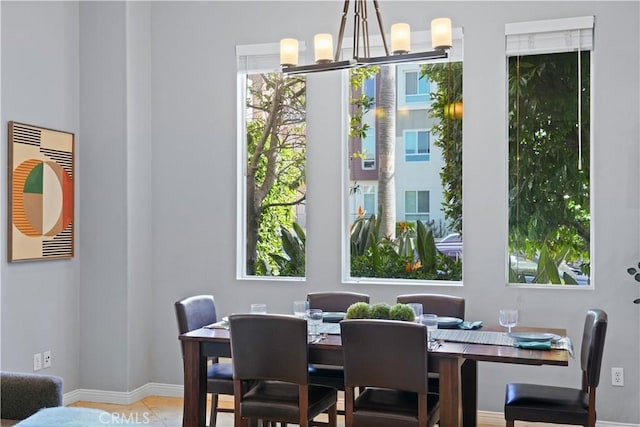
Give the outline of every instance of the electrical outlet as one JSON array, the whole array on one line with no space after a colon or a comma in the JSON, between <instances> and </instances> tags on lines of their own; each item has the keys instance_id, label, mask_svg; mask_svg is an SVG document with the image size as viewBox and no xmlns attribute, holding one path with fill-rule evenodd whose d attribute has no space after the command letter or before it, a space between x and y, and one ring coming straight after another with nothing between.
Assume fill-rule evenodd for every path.
<instances>
[{"instance_id":1,"label":"electrical outlet","mask_svg":"<svg viewBox=\"0 0 640 427\"><path fill-rule=\"evenodd\" d=\"M619 367L613 367L612 369L611 367L612 379L612 386L624 386L624 379L623 368Z\"/></svg>"},{"instance_id":2,"label":"electrical outlet","mask_svg":"<svg viewBox=\"0 0 640 427\"><path fill-rule=\"evenodd\" d=\"M50 368L52 360L51 359L51 352L52 351L48 350L43 353L43 368Z\"/></svg>"},{"instance_id":3,"label":"electrical outlet","mask_svg":"<svg viewBox=\"0 0 640 427\"><path fill-rule=\"evenodd\" d=\"M33 369L34 371L38 371L42 369L42 353L35 353L33 357Z\"/></svg>"}]
</instances>

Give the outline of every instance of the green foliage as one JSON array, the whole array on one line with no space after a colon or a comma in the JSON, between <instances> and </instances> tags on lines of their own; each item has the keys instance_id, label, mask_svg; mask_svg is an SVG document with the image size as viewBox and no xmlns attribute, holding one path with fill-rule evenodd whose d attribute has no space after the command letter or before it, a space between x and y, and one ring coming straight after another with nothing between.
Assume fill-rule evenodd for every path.
<instances>
[{"instance_id":1,"label":"green foliage","mask_svg":"<svg viewBox=\"0 0 640 427\"><path fill-rule=\"evenodd\" d=\"M304 202L306 147L305 128L306 82L303 76L286 77L279 73L247 74L246 133L247 149L246 182L247 228L246 263L248 275L280 275L282 260L270 254L283 254L281 229L293 227L296 205ZM304 269L295 269L304 275Z\"/></svg>"},{"instance_id":2,"label":"green foliage","mask_svg":"<svg viewBox=\"0 0 640 427\"><path fill-rule=\"evenodd\" d=\"M371 306L370 318L375 319L390 319L390 305L385 303L378 303Z\"/></svg>"},{"instance_id":3,"label":"green foliage","mask_svg":"<svg viewBox=\"0 0 640 427\"><path fill-rule=\"evenodd\" d=\"M284 228L281 229L281 248L284 254L276 253L270 253L270 255L279 268L279 276L304 277L305 273L306 252L305 249L306 238L304 230L294 221L291 230Z\"/></svg>"},{"instance_id":4,"label":"green foliage","mask_svg":"<svg viewBox=\"0 0 640 427\"><path fill-rule=\"evenodd\" d=\"M423 65L420 74L436 84L437 90L431 93L432 104L431 116L437 120L432 130L434 137L433 144L442 149L442 154L444 165L440 173L444 196L443 210L452 230L462 235L462 117L454 115L452 106L458 103L461 107L463 100L462 84L463 80L463 62L449 62L442 64L433 64Z\"/></svg>"},{"instance_id":5,"label":"green foliage","mask_svg":"<svg viewBox=\"0 0 640 427\"><path fill-rule=\"evenodd\" d=\"M415 321L415 313L411 307L406 304L398 303L390 308L389 318L392 320L408 321L412 322Z\"/></svg>"},{"instance_id":6,"label":"green foliage","mask_svg":"<svg viewBox=\"0 0 640 427\"><path fill-rule=\"evenodd\" d=\"M557 283L558 277L552 272L550 256L556 261L561 257L569 264L579 267L588 275L590 258L590 138L590 52L581 52L581 86L578 88L577 70L577 53L560 54L523 56L509 58L509 238L510 252L522 254L532 259L538 255L547 267L543 266L536 283ZM577 126L578 90L581 94L582 130ZM577 144L581 131L582 147ZM572 281L565 275L564 283Z\"/></svg>"},{"instance_id":7,"label":"green foliage","mask_svg":"<svg viewBox=\"0 0 640 427\"><path fill-rule=\"evenodd\" d=\"M632 276L635 280L636 282L640 282L640 263L638 263L637 268L635 267L631 267L627 269L627 273ZM638 304L640 304L640 298L633 300L633 303Z\"/></svg>"},{"instance_id":8,"label":"green foliage","mask_svg":"<svg viewBox=\"0 0 640 427\"><path fill-rule=\"evenodd\" d=\"M371 318L371 308L369 304L365 302L358 302L349 306L346 313L345 318L348 319L366 319Z\"/></svg>"},{"instance_id":9,"label":"green foliage","mask_svg":"<svg viewBox=\"0 0 640 427\"><path fill-rule=\"evenodd\" d=\"M462 264L460 260L455 260L437 251L432 230L419 221L415 225L411 223L401 222L397 224L398 235L393 241L381 236L379 230L379 222L375 214L368 217L357 217L351 229L350 239L351 245L351 277L398 278L420 280L462 280Z\"/></svg>"}]
</instances>

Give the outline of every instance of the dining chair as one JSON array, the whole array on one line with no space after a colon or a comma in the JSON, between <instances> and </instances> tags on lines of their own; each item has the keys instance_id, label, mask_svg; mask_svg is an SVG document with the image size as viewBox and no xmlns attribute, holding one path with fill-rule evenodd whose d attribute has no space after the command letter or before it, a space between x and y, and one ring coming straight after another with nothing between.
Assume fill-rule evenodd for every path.
<instances>
[{"instance_id":1,"label":"dining chair","mask_svg":"<svg viewBox=\"0 0 640 427\"><path fill-rule=\"evenodd\" d=\"M314 308L321 309L326 312L346 312L349 306L357 302L370 302L370 296L362 293L337 291L331 291L327 292L313 292L307 294L307 300L309 303L309 309Z\"/></svg>"},{"instance_id":2,"label":"dining chair","mask_svg":"<svg viewBox=\"0 0 640 427\"><path fill-rule=\"evenodd\" d=\"M366 294L353 292L339 291L329 291L327 292L313 292L307 294L307 300L309 303L309 308L316 308L321 309L325 312L346 312L349 306L357 302L370 302L370 296ZM342 367L315 364L309 366L310 374L310 381L314 384L324 385L336 388L344 392L344 373ZM340 409L339 413L344 413Z\"/></svg>"},{"instance_id":3,"label":"dining chair","mask_svg":"<svg viewBox=\"0 0 640 427\"><path fill-rule=\"evenodd\" d=\"M235 426L248 426L248 419L297 424L302 427L310 426L313 419L323 412L328 412L328 426L336 427L336 413L337 391L329 387L309 384L308 361L307 324L305 320L294 316L271 314L236 314L229 317L231 351L233 362L233 367L235 406ZM248 384L248 389L242 389Z\"/></svg>"},{"instance_id":4,"label":"dining chair","mask_svg":"<svg viewBox=\"0 0 640 427\"><path fill-rule=\"evenodd\" d=\"M426 326L417 323L388 320L373 320L354 319L341 321L341 332L345 379L346 427L387 427L432 426L440 420L439 396L429 392L427 376L428 362L426 335ZM360 391L356 398L355 388Z\"/></svg>"},{"instance_id":5,"label":"dining chair","mask_svg":"<svg viewBox=\"0 0 640 427\"><path fill-rule=\"evenodd\" d=\"M420 303L423 307L423 313L435 314L442 317L446 316L458 318L464 320L465 316L465 299L461 297L441 294L406 294L397 296L397 303L401 303L405 304L412 303Z\"/></svg>"},{"instance_id":6,"label":"dining chair","mask_svg":"<svg viewBox=\"0 0 640 427\"><path fill-rule=\"evenodd\" d=\"M179 334L183 334L190 331L204 327L217 321L217 315L214 297L211 295L198 295L185 298L174 303L177 320ZM221 394L233 396L234 392L233 388L232 363L220 363L217 358L209 358L207 377L207 393L211 395L210 426L215 427L216 425L218 412L225 412L232 413L234 409L222 408L218 406L218 395ZM184 359L184 345L181 340L181 347Z\"/></svg>"},{"instance_id":7,"label":"dining chair","mask_svg":"<svg viewBox=\"0 0 640 427\"><path fill-rule=\"evenodd\" d=\"M607 326L607 314L601 309L592 309L587 312L584 326L581 350L581 358L582 384L581 388L572 388L546 385L515 383L507 384L506 389L504 410L507 427L514 427L515 420L561 424L581 425L591 427L596 427L596 389L599 383L602 358Z\"/></svg>"}]
</instances>

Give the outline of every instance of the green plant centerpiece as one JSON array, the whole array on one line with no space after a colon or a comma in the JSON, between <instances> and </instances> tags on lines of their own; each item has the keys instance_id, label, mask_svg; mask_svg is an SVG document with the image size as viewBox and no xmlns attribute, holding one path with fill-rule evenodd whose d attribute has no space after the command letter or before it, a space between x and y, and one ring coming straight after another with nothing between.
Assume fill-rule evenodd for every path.
<instances>
[{"instance_id":1,"label":"green plant centerpiece","mask_svg":"<svg viewBox=\"0 0 640 427\"><path fill-rule=\"evenodd\" d=\"M640 282L640 264L639 262L637 268L635 267L631 267L627 269L628 274L629 274L634 277L634 278L636 282ZM640 298L633 300L633 303L638 304L640 304Z\"/></svg>"},{"instance_id":2,"label":"green plant centerpiece","mask_svg":"<svg viewBox=\"0 0 640 427\"><path fill-rule=\"evenodd\" d=\"M369 304L365 302L358 302L351 305L347 310L345 317L347 319L367 319L371 317L371 308Z\"/></svg>"},{"instance_id":3,"label":"green plant centerpiece","mask_svg":"<svg viewBox=\"0 0 640 427\"><path fill-rule=\"evenodd\" d=\"M414 322L415 316L413 309L406 304L399 303L392 306L385 303L379 303L372 305L365 302L358 302L351 305L347 310L345 317L347 319L382 319L406 321Z\"/></svg>"},{"instance_id":4,"label":"green plant centerpiece","mask_svg":"<svg viewBox=\"0 0 640 427\"><path fill-rule=\"evenodd\" d=\"M378 303L371 306L370 317L373 319L390 319L390 305L385 303Z\"/></svg>"},{"instance_id":5,"label":"green plant centerpiece","mask_svg":"<svg viewBox=\"0 0 640 427\"><path fill-rule=\"evenodd\" d=\"M389 317L392 320L410 321L411 322L415 321L415 314L412 308L406 304L399 303L394 305L390 308Z\"/></svg>"}]
</instances>

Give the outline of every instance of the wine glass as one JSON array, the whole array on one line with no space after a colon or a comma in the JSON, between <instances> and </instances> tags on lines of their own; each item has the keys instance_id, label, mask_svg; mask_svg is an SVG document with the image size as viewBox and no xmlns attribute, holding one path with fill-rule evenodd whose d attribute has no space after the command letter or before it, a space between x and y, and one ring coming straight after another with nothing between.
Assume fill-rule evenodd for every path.
<instances>
[{"instance_id":1,"label":"wine glass","mask_svg":"<svg viewBox=\"0 0 640 427\"><path fill-rule=\"evenodd\" d=\"M320 309L308 309L307 312L307 317L309 340L312 342L319 338L320 334L319 329L323 321L323 311Z\"/></svg>"},{"instance_id":2,"label":"wine glass","mask_svg":"<svg viewBox=\"0 0 640 427\"><path fill-rule=\"evenodd\" d=\"M423 313L423 307L421 303L408 303L407 305L412 309L415 315L415 320L416 322L420 322L421 317Z\"/></svg>"},{"instance_id":3,"label":"wine glass","mask_svg":"<svg viewBox=\"0 0 640 427\"><path fill-rule=\"evenodd\" d=\"M309 307L308 303L309 302L305 300L302 300L298 301L294 301L293 306L293 311L295 316L301 318L306 318L307 311Z\"/></svg>"},{"instance_id":4,"label":"wine glass","mask_svg":"<svg viewBox=\"0 0 640 427\"><path fill-rule=\"evenodd\" d=\"M501 326L508 328L508 333L511 334L511 328L517 325L518 317L518 309L501 309L499 312L499 322Z\"/></svg>"}]
</instances>

